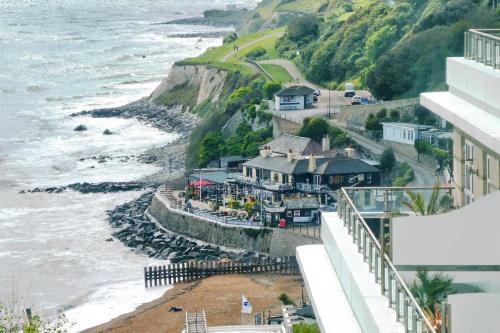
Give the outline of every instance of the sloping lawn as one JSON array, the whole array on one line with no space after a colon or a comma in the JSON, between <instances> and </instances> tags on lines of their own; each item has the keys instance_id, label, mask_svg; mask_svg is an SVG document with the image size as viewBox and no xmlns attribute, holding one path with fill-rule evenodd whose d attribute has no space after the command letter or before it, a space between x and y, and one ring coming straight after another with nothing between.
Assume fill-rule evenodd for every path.
<instances>
[{"instance_id":1,"label":"sloping lawn","mask_svg":"<svg viewBox=\"0 0 500 333\"><path fill-rule=\"evenodd\" d=\"M290 82L294 79L292 77L285 68L279 65L273 64L260 64L265 70L271 74L275 80L284 83Z\"/></svg>"}]
</instances>

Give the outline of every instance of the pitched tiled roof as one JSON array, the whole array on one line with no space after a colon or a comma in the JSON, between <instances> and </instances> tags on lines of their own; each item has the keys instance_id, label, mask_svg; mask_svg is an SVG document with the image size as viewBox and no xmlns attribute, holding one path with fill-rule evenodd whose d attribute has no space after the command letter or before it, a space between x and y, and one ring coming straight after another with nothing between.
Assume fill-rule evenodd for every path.
<instances>
[{"instance_id":1,"label":"pitched tiled roof","mask_svg":"<svg viewBox=\"0 0 500 333\"><path fill-rule=\"evenodd\" d=\"M326 157L316 158L316 169L311 173L315 174L325 175L346 174L353 174L373 172L381 172L378 168L363 161L358 159L353 159L347 156L338 153L332 157ZM285 173L297 175L310 173L308 169L309 167L309 159L295 159L289 162L286 156L271 156L265 157L259 156L245 163L246 166Z\"/></svg>"},{"instance_id":2,"label":"pitched tiled roof","mask_svg":"<svg viewBox=\"0 0 500 333\"><path fill-rule=\"evenodd\" d=\"M278 96L303 96L311 94L316 90L306 86L291 86L286 88L285 88L276 94Z\"/></svg>"},{"instance_id":3,"label":"pitched tiled roof","mask_svg":"<svg viewBox=\"0 0 500 333\"><path fill-rule=\"evenodd\" d=\"M284 154L288 153L289 149L292 149L295 154L304 156L312 154L317 154L321 153L322 149L321 145L310 138L302 137L288 134L284 134L279 137L264 145L260 147L262 150L265 146L269 146L272 152Z\"/></svg>"}]
</instances>

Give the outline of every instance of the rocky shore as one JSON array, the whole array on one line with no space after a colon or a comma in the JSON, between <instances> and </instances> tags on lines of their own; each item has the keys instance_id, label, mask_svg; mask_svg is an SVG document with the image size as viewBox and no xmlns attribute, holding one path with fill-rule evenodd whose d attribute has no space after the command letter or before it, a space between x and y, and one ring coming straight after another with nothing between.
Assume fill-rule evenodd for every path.
<instances>
[{"instance_id":1,"label":"rocky shore","mask_svg":"<svg viewBox=\"0 0 500 333\"><path fill-rule=\"evenodd\" d=\"M132 118L134 117L145 123L155 127L163 131L171 133L177 133L181 135L181 138L187 138L191 131L198 123L198 118L194 115L188 112L184 112L179 108L170 109L153 104L145 98L119 107L89 110L71 114L72 117L83 116L90 116L96 118L106 118L113 117Z\"/></svg>"},{"instance_id":2,"label":"rocky shore","mask_svg":"<svg viewBox=\"0 0 500 333\"><path fill-rule=\"evenodd\" d=\"M113 236L118 239L137 253L142 253L158 259L169 259L172 263L193 260L204 261L219 260L225 258L233 260L239 260L243 259L250 260L253 258L258 259L261 255L248 251L237 253L226 251L219 247L192 241L184 237L169 233L159 229L157 225L148 218L145 213L151 202L154 192L150 191L142 195L135 200L123 204L108 212L108 220L110 224L114 229Z\"/></svg>"},{"instance_id":3,"label":"rocky shore","mask_svg":"<svg viewBox=\"0 0 500 333\"><path fill-rule=\"evenodd\" d=\"M145 189L148 185L143 182L113 182L91 183L83 182L85 183L75 183L64 186L41 188L35 187L37 188L20 191L20 193L37 193L41 192L52 193L60 193L66 190L71 190L86 194L87 193L107 193L114 192L133 191L137 191Z\"/></svg>"}]
</instances>

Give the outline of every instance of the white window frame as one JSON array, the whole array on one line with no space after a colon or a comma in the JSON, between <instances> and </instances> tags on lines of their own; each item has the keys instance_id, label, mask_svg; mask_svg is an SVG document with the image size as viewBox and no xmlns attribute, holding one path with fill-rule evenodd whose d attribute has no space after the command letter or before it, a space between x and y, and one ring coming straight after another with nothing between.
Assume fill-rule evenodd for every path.
<instances>
[{"instance_id":1,"label":"white window frame","mask_svg":"<svg viewBox=\"0 0 500 333\"><path fill-rule=\"evenodd\" d=\"M367 184L371 184L372 182L372 175L373 174L370 173L366 174L366 180Z\"/></svg>"},{"instance_id":2,"label":"white window frame","mask_svg":"<svg viewBox=\"0 0 500 333\"><path fill-rule=\"evenodd\" d=\"M296 217L300 217L301 216L300 211L301 210L294 210L293 212L293 216Z\"/></svg>"}]
</instances>

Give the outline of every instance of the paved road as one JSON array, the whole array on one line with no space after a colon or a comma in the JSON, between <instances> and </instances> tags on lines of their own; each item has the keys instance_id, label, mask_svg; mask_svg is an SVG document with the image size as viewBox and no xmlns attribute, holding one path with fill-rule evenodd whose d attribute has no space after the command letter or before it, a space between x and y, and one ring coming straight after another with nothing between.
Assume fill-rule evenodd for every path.
<instances>
[{"instance_id":1,"label":"paved road","mask_svg":"<svg viewBox=\"0 0 500 333\"><path fill-rule=\"evenodd\" d=\"M259 42L268 38L276 37L280 38L283 34L283 32L278 32L273 34L272 34L261 37L244 44L240 45L238 45L240 51ZM224 56L221 60L222 62L226 62L229 58L233 57L238 51L234 50Z\"/></svg>"},{"instance_id":2,"label":"paved road","mask_svg":"<svg viewBox=\"0 0 500 333\"><path fill-rule=\"evenodd\" d=\"M408 156L395 152L394 153L396 159L401 162L406 162L410 164L414 170L415 178L413 182L408 185L410 186L433 186L436 181L435 174L433 169L419 163L412 158ZM345 126L334 121L331 121L332 125L341 128L347 132L358 144L378 155L383 154L381 153L387 148L383 145L367 138L355 132L346 129Z\"/></svg>"},{"instance_id":3,"label":"paved road","mask_svg":"<svg viewBox=\"0 0 500 333\"><path fill-rule=\"evenodd\" d=\"M260 64L271 64L278 65L286 69L290 75L295 80L291 83L306 85L317 88L319 87L315 84L310 82L305 79L301 72L292 61L284 59L273 59L269 60L259 61Z\"/></svg>"},{"instance_id":4,"label":"paved road","mask_svg":"<svg viewBox=\"0 0 500 333\"><path fill-rule=\"evenodd\" d=\"M278 65L286 69L291 76L296 80L289 84L297 84L304 85L315 88L320 90L321 94L318 102L316 106L319 108L324 108L327 115L328 102L330 101L331 108L332 107L343 105L351 105L351 99L344 97L344 91L332 90L329 93L329 90L311 82L304 78L303 74L297 67L295 63L289 60L285 59L274 59L270 60L261 61L258 63L267 64L273 64ZM364 90L358 90L355 94L365 97L371 97L371 92Z\"/></svg>"}]
</instances>

